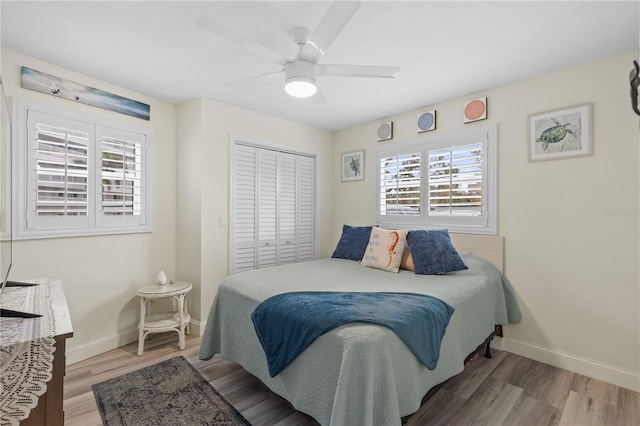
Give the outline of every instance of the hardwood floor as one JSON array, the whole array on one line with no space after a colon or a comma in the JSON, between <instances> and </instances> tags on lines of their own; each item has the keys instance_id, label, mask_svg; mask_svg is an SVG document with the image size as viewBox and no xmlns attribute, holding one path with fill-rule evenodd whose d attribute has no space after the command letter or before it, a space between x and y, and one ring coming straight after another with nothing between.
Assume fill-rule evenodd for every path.
<instances>
[{"instance_id":1,"label":"hardwood floor","mask_svg":"<svg viewBox=\"0 0 640 426\"><path fill-rule=\"evenodd\" d=\"M595 425L640 425L640 394L635 392L508 353L493 351L493 359L480 358L468 364L464 372L449 381L408 420L407 425L572 425L578 426ZM146 343L143 357L136 356L137 342L67 367L64 398L65 425L89 426L102 424L91 388L93 384L181 355L197 368L204 377L255 426L276 426L318 425L312 418L294 409L284 400L268 390L256 379L234 363L221 360L219 355L208 361L199 361L198 356L200 337L187 336L185 351L178 350L176 333L152 335Z\"/></svg>"}]
</instances>

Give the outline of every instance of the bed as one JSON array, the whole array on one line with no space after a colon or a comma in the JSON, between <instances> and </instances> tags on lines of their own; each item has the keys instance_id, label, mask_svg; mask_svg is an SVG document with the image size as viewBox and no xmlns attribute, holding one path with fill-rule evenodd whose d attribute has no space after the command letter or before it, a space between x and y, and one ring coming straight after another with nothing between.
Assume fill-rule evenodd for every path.
<instances>
[{"instance_id":1,"label":"bed","mask_svg":"<svg viewBox=\"0 0 640 426\"><path fill-rule=\"evenodd\" d=\"M519 321L519 311L508 284L502 275L502 237L453 236L453 240L467 269L444 275L421 275L405 270L394 273L361 266L360 262L347 259L332 258L249 271L229 276L222 282L209 314L200 350L200 358L206 360L219 353L223 359L235 361L299 410L312 416L322 425L401 425L401 419L417 411L429 390L462 371L467 357L495 335L496 325ZM340 326L321 336L277 375L270 377L264 352L251 320L251 314L263 301L277 294L319 290L323 291L378 292L401 292L430 295L444 301L455 309L441 343L439 360L434 370L427 369L396 334L386 327L361 323L351 323Z\"/></svg>"}]
</instances>

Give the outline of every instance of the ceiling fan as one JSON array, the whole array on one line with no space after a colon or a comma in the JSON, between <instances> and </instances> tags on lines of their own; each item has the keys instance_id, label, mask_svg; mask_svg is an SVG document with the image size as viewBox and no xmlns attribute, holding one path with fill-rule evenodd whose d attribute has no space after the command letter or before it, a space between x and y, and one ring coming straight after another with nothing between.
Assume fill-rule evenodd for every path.
<instances>
[{"instance_id":1,"label":"ceiling fan","mask_svg":"<svg viewBox=\"0 0 640 426\"><path fill-rule=\"evenodd\" d=\"M294 59L289 58L255 41L249 40L232 30L203 16L196 21L196 25L211 33L220 37L270 61L281 65L283 69L279 71L249 78L230 83L229 86L238 87L257 82L280 78L284 75L285 91L292 96L299 97L308 97L316 94L316 98L324 99L316 85L317 77L333 76L345 77L394 78L400 70L400 67L384 66L350 65L334 64L318 64L327 50L360 7L360 2L348 1L335 1L331 5L317 27L313 32L306 28L300 27L291 29L289 33L290 37L298 46L298 52Z\"/></svg>"}]
</instances>

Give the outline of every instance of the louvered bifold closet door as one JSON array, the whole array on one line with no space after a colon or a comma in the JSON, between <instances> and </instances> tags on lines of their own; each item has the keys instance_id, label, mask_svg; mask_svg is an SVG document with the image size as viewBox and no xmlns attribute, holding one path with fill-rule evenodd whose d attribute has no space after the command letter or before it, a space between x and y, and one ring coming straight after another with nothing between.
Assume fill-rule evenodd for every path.
<instances>
[{"instance_id":1,"label":"louvered bifold closet door","mask_svg":"<svg viewBox=\"0 0 640 426\"><path fill-rule=\"evenodd\" d=\"M315 187L315 157L236 143L232 155L233 168L232 187L232 216L230 273L260 268L314 259Z\"/></svg>"},{"instance_id":2,"label":"louvered bifold closet door","mask_svg":"<svg viewBox=\"0 0 640 426\"><path fill-rule=\"evenodd\" d=\"M278 264L296 263L297 233L296 215L297 207L297 155L286 153L278 153L278 186L279 190L278 205Z\"/></svg>"},{"instance_id":3,"label":"louvered bifold closet door","mask_svg":"<svg viewBox=\"0 0 640 426\"><path fill-rule=\"evenodd\" d=\"M275 266L277 263L277 227L278 177L277 173L278 163L278 152L264 149L258 149L258 189L257 193L258 205L258 256L257 267L261 268L269 266Z\"/></svg>"},{"instance_id":4,"label":"louvered bifold closet door","mask_svg":"<svg viewBox=\"0 0 640 426\"><path fill-rule=\"evenodd\" d=\"M315 212L315 162L314 158L305 156L298 156L297 161L297 206L296 213L297 235L297 262L314 260L314 234Z\"/></svg>"},{"instance_id":5,"label":"louvered bifold closet door","mask_svg":"<svg viewBox=\"0 0 640 426\"><path fill-rule=\"evenodd\" d=\"M233 186L232 190L234 195L233 212L234 220L232 262L231 266L232 272L238 272L255 269L257 257L256 242L257 216L257 148L239 145L235 149Z\"/></svg>"}]
</instances>

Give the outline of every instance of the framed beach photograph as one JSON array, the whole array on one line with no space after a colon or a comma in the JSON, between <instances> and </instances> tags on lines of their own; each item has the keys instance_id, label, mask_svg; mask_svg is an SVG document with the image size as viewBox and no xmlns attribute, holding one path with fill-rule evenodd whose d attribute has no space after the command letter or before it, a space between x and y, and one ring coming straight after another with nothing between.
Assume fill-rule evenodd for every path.
<instances>
[{"instance_id":1,"label":"framed beach photograph","mask_svg":"<svg viewBox=\"0 0 640 426\"><path fill-rule=\"evenodd\" d=\"M364 179L364 150L356 151L355 152L343 153L341 159L342 163L342 182L351 181L356 181Z\"/></svg>"},{"instance_id":2,"label":"framed beach photograph","mask_svg":"<svg viewBox=\"0 0 640 426\"><path fill-rule=\"evenodd\" d=\"M528 152L529 162L592 155L591 114L591 103L573 106L541 113L533 114L528 116L529 135L528 140Z\"/></svg>"},{"instance_id":3,"label":"framed beach photograph","mask_svg":"<svg viewBox=\"0 0 640 426\"><path fill-rule=\"evenodd\" d=\"M23 66L21 69L21 84L22 88L31 90L83 104L108 110L146 120L150 120L150 105L107 92L45 73Z\"/></svg>"}]
</instances>

